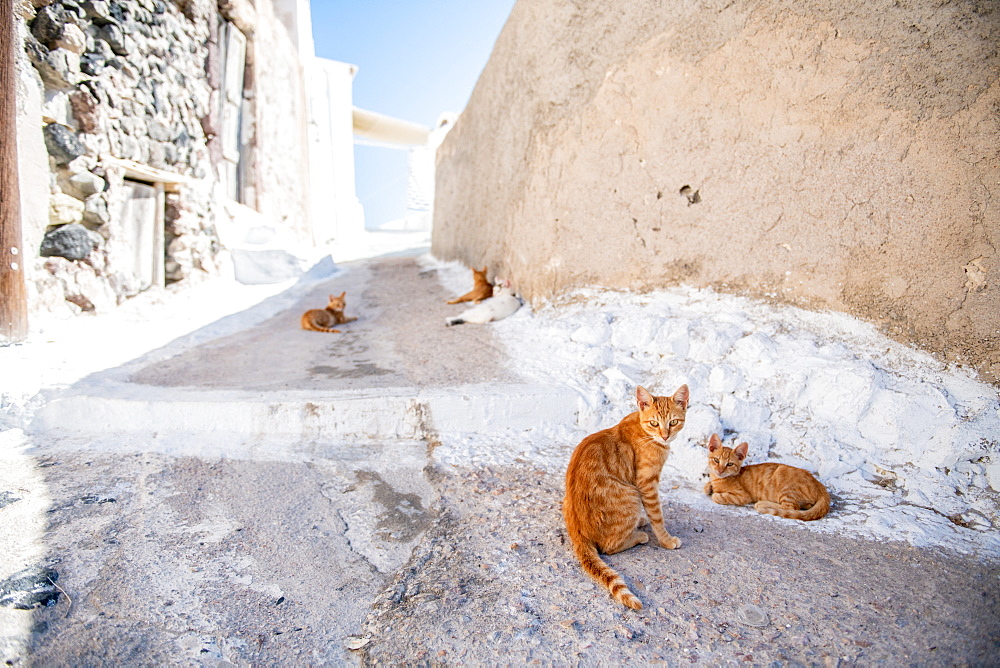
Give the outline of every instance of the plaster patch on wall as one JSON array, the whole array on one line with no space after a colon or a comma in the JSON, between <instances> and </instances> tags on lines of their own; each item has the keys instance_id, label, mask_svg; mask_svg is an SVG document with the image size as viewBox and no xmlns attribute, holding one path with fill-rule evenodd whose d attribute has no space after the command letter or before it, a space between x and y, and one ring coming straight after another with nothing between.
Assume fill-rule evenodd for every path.
<instances>
[{"instance_id":1,"label":"plaster patch on wall","mask_svg":"<svg viewBox=\"0 0 1000 668\"><path fill-rule=\"evenodd\" d=\"M900 299L905 295L908 288L908 282L903 278L899 276L892 276L886 281L885 288L885 294L892 299Z\"/></svg>"},{"instance_id":2,"label":"plaster patch on wall","mask_svg":"<svg viewBox=\"0 0 1000 668\"><path fill-rule=\"evenodd\" d=\"M986 289L987 285L987 278L988 270L983 267L982 263L986 258L981 256L967 263L963 268L966 274L967 279L964 285L965 289L969 292L979 292Z\"/></svg>"}]
</instances>

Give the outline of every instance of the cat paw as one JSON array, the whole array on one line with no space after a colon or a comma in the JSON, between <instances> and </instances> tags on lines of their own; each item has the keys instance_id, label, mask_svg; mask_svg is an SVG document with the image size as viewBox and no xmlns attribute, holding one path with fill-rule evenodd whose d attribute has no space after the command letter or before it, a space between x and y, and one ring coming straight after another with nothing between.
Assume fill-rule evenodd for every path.
<instances>
[{"instance_id":1,"label":"cat paw","mask_svg":"<svg viewBox=\"0 0 1000 668\"><path fill-rule=\"evenodd\" d=\"M680 539L673 536L669 536L665 539L659 539L660 546L666 549L676 549L680 547L682 543Z\"/></svg>"},{"instance_id":2,"label":"cat paw","mask_svg":"<svg viewBox=\"0 0 1000 668\"><path fill-rule=\"evenodd\" d=\"M638 532L637 540L637 544L644 544L648 543L649 539L649 535L644 532Z\"/></svg>"},{"instance_id":3,"label":"cat paw","mask_svg":"<svg viewBox=\"0 0 1000 668\"><path fill-rule=\"evenodd\" d=\"M713 486L711 482L709 482L705 484L703 489L705 494L709 496L712 496L713 492Z\"/></svg>"},{"instance_id":4,"label":"cat paw","mask_svg":"<svg viewBox=\"0 0 1000 668\"><path fill-rule=\"evenodd\" d=\"M636 597L630 592L626 591L622 596L620 600L627 607L634 610L640 610L643 608L642 604L637 597Z\"/></svg>"}]
</instances>

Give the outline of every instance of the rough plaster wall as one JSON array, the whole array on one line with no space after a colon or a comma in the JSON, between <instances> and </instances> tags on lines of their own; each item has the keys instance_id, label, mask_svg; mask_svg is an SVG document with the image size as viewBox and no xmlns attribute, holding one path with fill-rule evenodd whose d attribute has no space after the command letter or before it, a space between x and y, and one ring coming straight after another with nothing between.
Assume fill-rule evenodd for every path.
<instances>
[{"instance_id":1,"label":"rough plaster wall","mask_svg":"<svg viewBox=\"0 0 1000 668\"><path fill-rule=\"evenodd\" d=\"M22 231L22 253L26 259L23 267L29 304L35 304L49 298L58 306L63 299L61 294L55 297L38 292L36 280L40 267L31 260L43 237L48 225L49 162L42 133L41 116L43 86L39 77L23 49L15 49L17 81L17 149ZM16 21L19 43L23 42L27 29L24 19L30 12L22 10L21 20Z\"/></svg>"},{"instance_id":2,"label":"rough plaster wall","mask_svg":"<svg viewBox=\"0 0 1000 668\"><path fill-rule=\"evenodd\" d=\"M253 130L256 145L254 171L258 196L257 205L260 212L275 221L291 228L302 243L312 241L309 206L308 137L307 132L309 120L307 101L304 88L304 76L297 52L286 28L274 14L272 4L267 1L256 2L257 25L252 44L253 91L257 122Z\"/></svg>"},{"instance_id":3,"label":"rough plaster wall","mask_svg":"<svg viewBox=\"0 0 1000 668\"><path fill-rule=\"evenodd\" d=\"M534 301L585 284L644 289L680 283L713 287L814 307L844 310L881 325L888 335L975 366L987 380L1000 381L1000 308L997 197L1000 193L1000 10L991 2L796 1L767 0L662 2L627 0L610 5L592 0L519 0L462 117L439 151L433 253L510 276L524 296ZM693 204L679 192L687 184L702 198Z\"/></svg>"}]
</instances>

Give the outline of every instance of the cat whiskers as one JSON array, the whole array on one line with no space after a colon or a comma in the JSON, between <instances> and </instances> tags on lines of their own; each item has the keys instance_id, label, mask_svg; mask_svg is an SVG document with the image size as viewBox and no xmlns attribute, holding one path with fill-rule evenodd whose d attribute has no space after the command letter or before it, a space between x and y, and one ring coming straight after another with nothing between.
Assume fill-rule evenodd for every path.
<instances>
[{"instance_id":1,"label":"cat whiskers","mask_svg":"<svg viewBox=\"0 0 1000 668\"><path fill-rule=\"evenodd\" d=\"M646 435L643 442L649 443L653 443L660 446L665 448L670 446L667 440L660 437Z\"/></svg>"}]
</instances>

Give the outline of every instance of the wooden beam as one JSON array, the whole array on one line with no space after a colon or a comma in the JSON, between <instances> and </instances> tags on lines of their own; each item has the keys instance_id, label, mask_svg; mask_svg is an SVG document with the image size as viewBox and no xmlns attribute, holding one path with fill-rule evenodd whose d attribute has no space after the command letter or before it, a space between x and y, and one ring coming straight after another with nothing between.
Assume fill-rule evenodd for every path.
<instances>
[{"instance_id":1,"label":"wooden beam","mask_svg":"<svg viewBox=\"0 0 1000 668\"><path fill-rule=\"evenodd\" d=\"M161 183L167 192L176 192L190 181L188 177L172 171L155 168L132 161L103 154L101 158L101 164L106 167L110 167L121 170L124 177L153 184Z\"/></svg>"},{"instance_id":2,"label":"wooden beam","mask_svg":"<svg viewBox=\"0 0 1000 668\"><path fill-rule=\"evenodd\" d=\"M426 146L430 133L430 129L424 126L355 107L352 112L353 118L353 127L355 135L381 142L405 146Z\"/></svg>"},{"instance_id":3,"label":"wooden beam","mask_svg":"<svg viewBox=\"0 0 1000 668\"><path fill-rule=\"evenodd\" d=\"M22 228L17 154L17 87L15 65L16 49L20 47L16 35L13 6L15 0L0 0L0 341L9 342L24 341L28 332L27 301L24 273L26 255L22 246Z\"/></svg>"}]
</instances>

